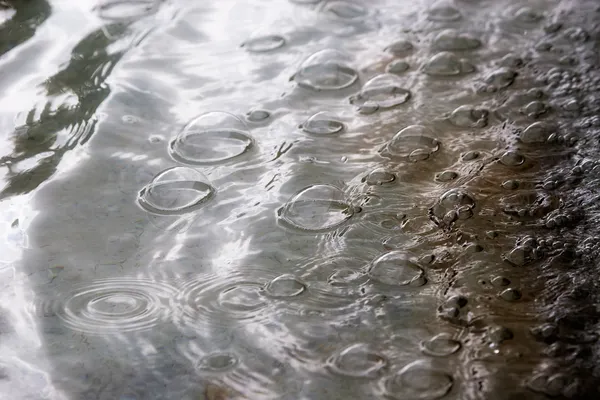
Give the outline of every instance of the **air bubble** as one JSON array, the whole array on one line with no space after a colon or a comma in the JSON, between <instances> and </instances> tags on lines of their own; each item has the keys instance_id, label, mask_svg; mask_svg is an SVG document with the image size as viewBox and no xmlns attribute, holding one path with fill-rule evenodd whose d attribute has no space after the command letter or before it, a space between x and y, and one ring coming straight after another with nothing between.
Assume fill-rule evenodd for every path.
<instances>
[{"instance_id":1,"label":"air bubble","mask_svg":"<svg viewBox=\"0 0 600 400\"><path fill-rule=\"evenodd\" d=\"M208 183L208 179L200 172L186 167L174 167L161 172L155 176L150 183L143 187L138 194L138 202L143 209L153 214L164 215L176 215L188 213L196 210L213 196L215 191L212 186Z\"/></svg>"},{"instance_id":2,"label":"air bubble","mask_svg":"<svg viewBox=\"0 0 600 400\"><path fill-rule=\"evenodd\" d=\"M508 68L500 68L487 75L485 79L486 83L490 85L496 89L502 89L512 85L517 75L516 71Z\"/></svg>"},{"instance_id":3,"label":"air bubble","mask_svg":"<svg viewBox=\"0 0 600 400\"><path fill-rule=\"evenodd\" d=\"M514 13L514 18L520 22L527 23L534 23L538 22L543 19L543 15L539 13L530 7L523 7L519 9Z\"/></svg>"},{"instance_id":4,"label":"air bubble","mask_svg":"<svg viewBox=\"0 0 600 400\"><path fill-rule=\"evenodd\" d=\"M525 158L520 154L514 151L507 151L500 157L500 161L503 165L511 167L515 167L524 164L525 160Z\"/></svg>"},{"instance_id":5,"label":"air bubble","mask_svg":"<svg viewBox=\"0 0 600 400\"><path fill-rule=\"evenodd\" d=\"M423 71L430 76L456 76L470 73L475 71L475 67L467 61L459 58L459 57L452 53L443 51L435 55L428 60L423 67Z\"/></svg>"},{"instance_id":6,"label":"air bubble","mask_svg":"<svg viewBox=\"0 0 600 400\"><path fill-rule=\"evenodd\" d=\"M438 221L443 221L447 226L458 219L462 213L462 219L470 218L473 214L473 209L475 208L476 204L474 197L463 189L457 189L452 189L443 194L431 210L433 216L437 217Z\"/></svg>"},{"instance_id":7,"label":"air bubble","mask_svg":"<svg viewBox=\"0 0 600 400\"><path fill-rule=\"evenodd\" d=\"M396 60L389 63L386 68L386 72L388 73L397 74L401 74L409 70L410 66L408 63L402 60Z\"/></svg>"},{"instance_id":8,"label":"air bubble","mask_svg":"<svg viewBox=\"0 0 600 400\"><path fill-rule=\"evenodd\" d=\"M405 285L421 286L425 284L424 277L424 271L419 266L415 264L405 252L401 251L391 251L375 259L371 264L368 270L369 277L374 280L389 285L407 286Z\"/></svg>"},{"instance_id":9,"label":"air bubble","mask_svg":"<svg viewBox=\"0 0 600 400\"><path fill-rule=\"evenodd\" d=\"M453 29L446 29L439 33L433 40L433 47L438 50L449 51L471 50L479 48L481 45L481 40L464 33L460 33Z\"/></svg>"},{"instance_id":10,"label":"air bubble","mask_svg":"<svg viewBox=\"0 0 600 400\"><path fill-rule=\"evenodd\" d=\"M328 135L337 133L341 132L344 128L344 124L341 122L336 120L326 112L318 112L312 116L301 125L301 129L306 132L317 135Z\"/></svg>"},{"instance_id":11,"label":"air bubble","mask_svg":"<svg viewBox=\"0 0 600 400\"><path fill-rule=\"evenodd\" d=\"M302 230L316 232L321 232L333 229L338 227L352 217L357 210L348 203L344 194L339 188L328 185L313 185L302 190L291 198L278 212L280 219L292 227Z\"/></svg>"},{"instance_id":12,"label":"air bubble","mask_svg":"<svg viewBox=\"0 0 600 400\"><path fill-rule=\"evenodd\" d=\"M243 43L241 46L250 52L255 53L269 52L277 49L281 47L285 44L285 38L279 35L267 35L253 38Z\"/></svg>"},{"instance_id":13,"label":"air bubble","mask_svg":"<svg viewBox=\"0 0 600 400\"><path fill-rule=\"evenodd\" d=\"M358 73L349 66L350 57L340 51L329 49L325 49L314 54L303 62L299 70L292 78L298 85L315 90L339 90L350 86L356 82L358 78Z\"/></svg>"},{"instance_id":14,"label":"air bubble","mask_svg":"<svg viewBox=\"0 0 600 400\"><path fill-rule=\"evenodd\" d=\"M200 360L197 365L197 368L201 370L213 372L223 372L231 369L235 367L238 363L238 358L234 354L225 352L216 353L207 355Z\"/></svg>"},{"instance_id":15,"label":"air bubble","mask_svg":"<svg viewBox=\"0 0 600 400\"><path fill-rule=\"evenodd\" d=\"M396 178L394 174L382 168L377 168L368 174L366 178L364 179L367 184L372 185L380 185L393 182Z\"/></svg>"},{"instance_id":16,"label":"air bubble","mask_svg":"<svg viewBox=\"0 0 600 400\"><path fill-rule=\"evenodd\" d=\"M424 341L420 343L420 348L423 353L427 355L438 357L445 357L453 354L457 352L461 347L461 343L458 341L453 339L451 335L447 334L439 334L428 340Z\"/></svg>"},{"instance_id":17,"label":"air bubble","mask_svg":"<svg viewBox=\"0 0 600 400\"><path fill-rule=\"evenodd\" d=\"M453 385L453 379L451 375L443 370L436 367L430 362L426 360L417 360L405 366L386 382L385 388L388 395L394 399L400 400L411 399L437 399L443 397L449 392Z\"/></svg>"},{"instance_id":18,"label":"air bubble","mask_svg":"<svg viewBox=\"0 0 600 400\"><path fill-rule=\"evenodd\" d=\"M449 182L454 180L458 177L458 173L457 173L453 171L443 171L443 172L436 174L435 179L436 181L443 182Z\"/></svg>"},{"instance_id":19,"label":"air bubble","mask_svg":"<svg viewBox=\"0 0 600 400\"><path fill-rule=\"evenodd\" d=\"M455 109L448 118L450 122L454 125L458 127L471 128L481 128L487 126L489 111L485 109L476 108L466 105L462 105Z\"/></svg>"},{"instance_id":20,"label":"air bubble","mask_svg":"<svg viewBox=\"0 0 600 400\"><path fill-rule=\"evenodd\" d=\"M523 143L528 144L537 144L546 142L551 134L554 133L554 128L543 122L534 122L526 128L520 133L520 139Z\"/></svg>"},{"instance_id":21,"label":"air bubble","mask_svg":"<svg viewBox=\"0 0 600 400\"><path fill-rule=\"evenodd\" d=\"M280 298L285 298L294 297L299 295L303 293L306 289L306 285L297 278L290 274L286 274L275 278L265 286L265 292L268 296Z\"/></svg>"},{"instance_id":22,"label":"air bubble","mask_svg":"<svg viewBox=\"0 0 600 400\"><path fill-rule=\"evenodd\" d=\"M194 165L210 165L225 162L242 155L252 147L253 141L249 135L245 124L235 116L224 112L211 112L202 115L190 121L170 144L169 150L172 157L182 163Z\"/></svg>"},{"instance_id":23,"label":"air bubble","mask_svg":"<svg viewBox=\"0 0 600 400\"><path fill-rule=\"evenodd\" d=\"M414 48L413 44L410 41L406 40L398 40L398 41L392 44L385 49L388 52L398 57L407 55L410 51L411 52Z\"/></svg>"},{"instance_id":24,"label":"air bubble","mask_svg":"<svg viewBox=\"0 0 600 400\"><path fill-rule=\"evenodd\" d=\"M271 116L270 111L257 109L258 110L253 110L247 113L247 117L248 121L255 122L261 122L269 118Z\"/></svg>"},{"instance_id":25,"label":"air bubble","mask_svg":"<svg viewBox=\"0 0 600 400\"><path fill-rule=\"evenodd\" d=\"M366 83L360 93L350 98L350 103L355 105L360 108L364 107L382 109L388 109L403 104L408 101L411 96L411 92L402 87L402 83L396 75L388 74L383 74L375 77Z\"/></svg>"},{"instance_id":26,"label":"air bubble","mask_svg":"<svg viewBox=\"0 0 600 400\"><path fill-rule=\"evenodd\" d=\"M322 10L326 14L336 18L348 21L353 20L361 19L367 15L367 8L366 8L359 4L342 1L327 1Z\"/></svg>"},{"instance_id":27,"label":"air bubble","mask_svg":"<svg viewBox=\"0 0 600 400\"><path fill-rule=\"evenodd\" d=\"M429 9L428 14L428 18L433 21L442 22L456 21L462 18L462 16L458 9L451 5L451 3L443 0L436 3Z\"/></svg>"},{"instance_id":28,"label":"air bubble","mask_svg":"<svg viewBox=\"0 0 600 400\"><path fill-rule=\"evenodd\" d=\"M439 150L440 145L437 139L435 139L432 131L427 127L420 125L411 125L399 131L387 144L384 152L393 157L401 157L414 158L414 152L418 151L422 154L427 155L427 158Z\"/></svg>"},{"instance_id":29,"label":"air bubble","mask_svg":"<svg viewBox=\"0 0 600 400\"><path fill-rule=\"evenodd\" d=\"M522 295L520 291L516 289L512 288L508 288L500 292L499 296L503 299L510 302L513 302L518 300L521 299Z\"/></svg>"},{"instance_id":30,"label":"air bubble","mask_svg":"<svg viewBox=\"0 0 600 400\"><path fill-rule=\"evenodd\" d=\"M371 349L368 345L359 343L345 348L330 358L327 362L329 369L333 372L342 375L357 378L373 379L378 377L381 373L388 365L388 361L385 356Z\"/></svg>"}]
</instances>

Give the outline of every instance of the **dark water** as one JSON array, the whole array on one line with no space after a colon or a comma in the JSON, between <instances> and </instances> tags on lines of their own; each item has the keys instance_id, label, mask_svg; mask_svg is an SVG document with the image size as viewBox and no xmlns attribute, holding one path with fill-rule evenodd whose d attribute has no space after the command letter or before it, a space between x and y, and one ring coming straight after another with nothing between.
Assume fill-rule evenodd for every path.
<instances>
[{"instance_id":1,"label":"dark water","mask_svg":"<svg viewBox=\"0 0 600 400\"><path fill-rule=\"evenodd\" d=\"M0 1L0 87L2 248L0 266L0 397L8 399L494 399L598 398L599 249L600 131L600 7L595 1L322 1L316 0L188 1L12 1Z\"/></svg>"}]
</instances>

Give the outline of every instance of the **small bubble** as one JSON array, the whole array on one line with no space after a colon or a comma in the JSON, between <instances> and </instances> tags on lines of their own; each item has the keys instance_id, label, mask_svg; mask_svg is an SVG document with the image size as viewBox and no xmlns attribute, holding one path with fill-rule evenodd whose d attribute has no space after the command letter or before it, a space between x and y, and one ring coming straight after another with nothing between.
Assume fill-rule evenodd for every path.
<instances>
[{"instance_id":1,"label":"small bubble","mask_svg":"<svg viewBox=\"0 0 600 400\"><path fill-rule=\"evenodd\" d=\"M431 209L432 214L440 220L444 221L448 224L453 222L458 218L462 219L469 218L473 215L472 210L475 208L476 204L474 197L463 189L457 189L452 189L443 194ZM450 221L445 221L450 212L454 215Z\"/></svg>"},{"instance_id":2,"label":"small bubble","mask_svg":"<svg viewBox=\"0 0 600 400\"><path fill-rule=\"evenodd\" d=\"M306 121L302 125L302 130L308 133L319 135L328 135L337 133L341 132L344 128L344 124L341 122L336 120L332 117L326 112L318 112L312 116Z\"/></svg>"},{"instance_id":3,"label":"small bubble","mask_svg":"<svg viewBox=\"0 0 600 400\"><path fill-rule=\"evenodd\" d=\"M293 275L285 274L274 279L265 286L265 292L268 296L280 298L294 297L299 295L303 293L306 289L306 285L295 277Z\"/></svg>"},{"instance_id":4,"label":"small bubble","mask_svg":"<svg viewBox=\"0 0 600 400\"><path fill-rule=\"evenodd\" d=\"M525 163L525 159L523 156L518 153L514 151L507 151L500 157L500 161L503 165L513 167L519 166Z\"/></svg>"},{"instance_id":5,"label":"small bubble","mask_svg":"<svg viewBox=\"0 0 600 400\"><path fill-rule=\"evenodd\" d=\"M414 49L414 47L412 43L406 40L399 40L386 48L386 52L387 51L396 56L403 56L410 52Z\"/></svg>"},{"instance_id":6,"label":"small bubble","mask_svg":"<svg viewBox=\"0 0 600 400\"><path fill-rule=\"evenodd\" d=\"M428 11L428 18L433 21L442 22L456 21L462 18L460 11L453 6L452 6L450 2L442 0L435 3Z\"/></svg>"},{"instance_id":7,"label":"small bubble","mask_svg":"<svg viewBox=\"0 0 600 400\"><path fill-rule=\"evenodd\" d=\"M427 75L444 77L445 76L456 76L470 73L475 71L475 67L467 61L459 58L459 57L452 53L444 51L435 55L428 60L423 67L423 70Z\"/></svg>"},{"instance_id":8,"label":"small bubble","mask_svg":"<svg viewBox=\"0 0 600 400\"><path fill-rule=\"evenodd\" d=\"M348 20L354 20L362 18L367 15L367 8L366 8L359 4L342 1L328 1L323 8L323 12L329 15L339 19Z\"/></svg>"},{"instance_id":9,"label":"small bubble","mask_svg":"<svg viewBox=\"0 0 600 400\"><path fill-rule=\"evenodd\" d=\"M474 243L470 243L472 244L467 245L465 249L468 253L478 253L483 251L484 250L482 246L478 244Z\"/></svg>"},{"instance_id":10,"label":"small bubble","mask_svg":"<svg viewBox=\"0 0 600 400\"><path fill-rule=\"evenodd\" d=\"M508 288L500 292L499 296L503 299L507 301L511 302L519 300L522 296L520 291L516 289L512 288Z\"/></svg>"},{"instance_id":11,"label":"small bubble","mask_svg":"<svg viewBox=\"0 0 600 400\"><path fill-rule=\"evenodd\" d=\"M370 185L380 185L393 182L396 178L393 173L389 172L382 168L378 168L367 174L369 175L365 178L365 182Z\"/></svg>"},{"instance_id":12,"label":"small bubble","mask_svg":"<svg viewBox=\"0 0 600 400\"><path fill-rule=\"evenodd\" d=\"M458 173L457 173L453 171L443 171L443 172L436 174L435 179L436 181L443 182L449 182L454 180L458 177Z\"/></svg>"},{"instance_id":13,"label":"small bubble","mask_svg":"<svg viewBox=\"0 0 600 400\"><path fill-rule=\"evenodd\" d=\"M423 353L431 356L442 357L448 356L453 354L457 352L461 347L461 343L458 341L453 339L451 335L445 334L439 334L428 340L420 343L420 348Z\"/></svg>"},{"instance_id":14,"label":"small bubble","mask_svg":"<svg viewBox=\"0 0 600 400\"><path fill-rule=\"evenodd\" d=\"M463 161L471 161L475 160L479 158L480 154L478 151L469 151L465 153L462 156Z\"/></svg>"},{"instance_id":15,"label":"small bubble","mask_svg":"<svg viewBox=\"0 0 600 400\"><path fill-rule=\"evenodd\" d=\"M488 331L488 336L491 341L495 343L500 343L506 340L513 339L514 336L512 331L505 327L500 326L490 327Z\"/></svg>"},{"instance_id":16,"label":"small bubble","mask_svg":"<svg viewBox=\"0 0 600 400\"><path fill-rule=\"evenodd\" d=\"M199 361L198 365L197 365L199 369L214 372L221 372L229 370L235 367L238 363L238 359L234 354L230 353L215 353L206 356Z\"/></svg>"},{"instance_id":17,"label":"small bubble","mask_svg":"<svg viewBox=\"0 0 600 400\"><path fill-rule=\"evenodd\" d=\"M520 187L519 181L513 180L508 180L502 183L502 187L507 190L515 190L519 188L519 185Z\"/></svg>"},{"instance_id":18,"label":"small bubble","mask_svg":"<svg viewBox=\"0 0 600 400\"><path fill-rule=\"evenodd\" d=\"M521 112L531 118L537 118L542 115L548 111L547 105L543 102L536 100L534 100L525 105L521 110Z\"/></svg>"},{"instance_id":19,"label":"small bubble","mask_svg":"<svg viewBox=\"0 0 600 400\"><path fill-rule=\"evenodd\" d=\"M447 299L445 303L447 308L448 307L453 307L462 308L466 306L468 302L468 300L465 296L461 295L454 295Z\"/></svg>"},{"instance_id":20,"label":"small bubble","mask_svg":"<svg viewBox=\"0 0 600 400\"><path fill-rule=\"evenodd\" d=\"M444 371L433 366L431 362L424 360L417 360L405 366L387 381L385 386L388 393L393 399L435 399L443 397L449 392L453 385L453 380L452 376Z\"/></svg>"},{"instance_id":21,"label":"small bubble","mask_svg":"<svg viewBox=\"0 0 600 400\"><path fill-rule=\"evenodd\" d=\"M383 74L375 77L366 83L360 93L350 98L350 103L355 105L361 108L365 106L371 108L375 106L379 109L388 109L403 104L408 101L411 96L411 92L402 87L402 83L396 75L388 74Z\"/></svg>"},{"instance_id":22,"label":"small bubble","mask_svg":"<svg viewBox=\"0 0 600 400\"><path fill-rule=\"evenodd\" d=\"M247 119L252 122L259 122L263 121L267 119L271 116L270 112L266 110L256 109L258 110L251 110L251 111L247 113Z\"/></svg>"},{"instance_id":23,"label":"small bubble","mask_svg":"<svg viewBox=\"0 0 600 400\"><path fill-rule=\"evenodd\" d=\"M397 74L401 74L407 71L410 67L410 65L406 62L402 60L396 60L389 63L386 68L386 72L388 73Z\"/></svg>"},{"instance_id":24,"label":"small bubble","mask_svg":"<svg viewBox=\"0 0 600 400\"><path fill-rule=\"evenodd\" d=\"M485 81L488 84L497 89L502 89L512 85L517 75L516 71L508 68L503 67L496 70L486 76Z\"/></svg>"},{"instance_id":25,"label":"small bubble","mask_svg":"<svg viewBox=\"0 0 600 400\"><path fill-rule=\"evenodd\" d=\"M551 126L543 122L535 122L531 124L521 132L519 138L523 143L528 144L532 144L543 143L547 141L549 136L554 132L554 127Z\"/></svg>"},{"instance_id":26,"label":"small bubble","mask_svg":"<svg viewBox=\"0 0 600 400\"><path fill-rule=\"evenodd\" d=\"M338 90L346 88L355 83L358 79L358 73L348 65L350 61L350 57L342 52L330 49L325 49L314 54L303 62L299 70L292 78L300 86L315 90Z\"/></svg>"},{"instance_id":27,"label":"small bubble","mask_svg":"<svg viewBox=\"0 0 600 400\"><path fill-rule=\"evenodd\" d=\"M395 157L409 157L414 160L415 156L414 152L419 151L423 154L427 154L427 158L432 154L439 150L439 144L438 140L434 138L433 132L427 127L420 125L409 125L394 135L394 136L387 144L385 148L385 153Z\"/></svg>"},{"instance_id":28,"label":"small bubble","mask_svg":"<svg viewBox=\"0 0 600 400\"><path fill-rule=\"evenodd\" d=\"M385 356L371 349L369 345L358 343L345 348L331 357L327 362L327 366L332 372L346 376L357 378L373 379L378 377L381 373L388 365L388 361Z\"/></svg>"},{"instance_id":29,"label":"small bubble","mask_svg":"<svg viewBox=\"0 0 600 400\"><path fill-rule=\"evenodd\" d=\"M381 283L392 285L404 286L408 285L419 286L423 284L424 271L419 266L412 262L407 254L400 250L389 252L375 259L371 264L368 270L369 277Z\"/></svg>"},{"instance_id":30,"label":"small bubble","mask_svg":"<svg viewBox=\"0 0 600 400\"><path fill-rule=\"evenodd\" d=\"M543 19L543 15L539 13L530 7L521 7L514 13L514 17L517 21L525 23L534 23L538 22Z\"/></svg>"},{"instance_id":31,"label":"small bubble","mask_svg":"<svg viewBox=\"0 0 600 400\"><path fill-rule=\"evenodd\" d=\"M285 40L282 36L276 35L268 35L264 36L253 38L245 42L241 46L250 52L257 53L265 52L269 52L277 49L281 47L285 44Z\"/></svg>"},{"instance_id":32,"label":"small bubble","mask_svg":"<svg viewBox=\"0 0 600 400\"><path fill-rule=\"evenodd\" d=\"M496 276L491 279L492 286L493 285L497 287L502 287L507 286L511 284L511 282L508 278L501 276Z\"/></svg>"},{"instance_id":33,"label":"small bubble","mask_svg":"<svg viewBox=\"0 0 600 400\"><path fill-rule=\"evenodd\" d=\"M460 33L453 29L446 29L439 33L433 40L433 48L444 51L453 51L472 50L481 47L481 41L474 37L464 33Z\"/></svg>"},{"instance_id":34,"label":"small bubble","mask_svg":"<svg viewBox=\"0 0 600 400\"><path fill-rule=\"evenodd\" d=\"M454 125L459 127L472 128L481 128L487 126L489 112L488 110L475 108L466 105L462 105L455 109L450 115L448 119Z\"/></svg>"}]
</instances>

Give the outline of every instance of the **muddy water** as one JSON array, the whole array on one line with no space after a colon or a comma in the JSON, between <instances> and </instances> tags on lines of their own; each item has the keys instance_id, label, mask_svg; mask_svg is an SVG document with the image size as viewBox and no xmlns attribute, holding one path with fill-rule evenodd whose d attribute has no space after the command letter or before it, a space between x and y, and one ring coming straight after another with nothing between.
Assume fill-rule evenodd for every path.
<instances>
[{"instance_id":1,"label":"muddy water","mask_svg":"<svg viewBox=\"0 0 600 400\"><path fill-rule=\"evenodd\" d=\"M598 52L600 8L592 1L324 1L314 0L72 2L68 1L0 1L0 121L2 128L2 233L0 312L0 394L11 399L491 399L598 398L597 346L598 156L600 66Z\"/></svg>"}]
</instances>

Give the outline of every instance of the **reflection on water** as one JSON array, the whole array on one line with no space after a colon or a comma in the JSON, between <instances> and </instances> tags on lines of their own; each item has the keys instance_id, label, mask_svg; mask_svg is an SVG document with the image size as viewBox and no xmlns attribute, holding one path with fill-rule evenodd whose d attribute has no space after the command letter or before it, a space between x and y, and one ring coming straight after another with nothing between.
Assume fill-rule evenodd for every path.
<instances>
[{"instance_id":1,"label":"reflection on water","mask_svg":"<svg viewBox=\"0 0 600 400\"><path fill-rule=\"evenodd\" d=\"M599 8L592 0L521 1L335 1L323 0L233 1L88 0L84 1L0 1L0 85L2 248L0 259L0 395L17 399L491 399L598 398L596 367L600 293L597 287L599 156Z\"/></svg>"}]
</instances>

